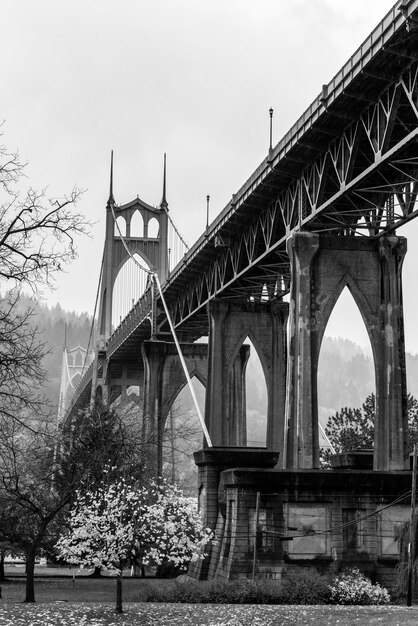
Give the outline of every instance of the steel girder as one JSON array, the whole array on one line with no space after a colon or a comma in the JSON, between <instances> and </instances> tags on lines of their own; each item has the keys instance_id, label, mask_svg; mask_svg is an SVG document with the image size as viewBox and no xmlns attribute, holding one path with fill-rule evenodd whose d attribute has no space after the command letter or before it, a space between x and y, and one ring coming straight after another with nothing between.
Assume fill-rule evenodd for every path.
<instances>
[{"instance_id":1,"label":"steel girder","mask_svg":"<svg viewBox=\"0 0 418 626\"><path fill-rule=\"evenodd\" d=\"M181 338L193 339L207 332L206 303L214 297L254 301L278 299L289 291L290 281L289 263L285 248L286 240L294 231L332 232L343 235L378 237L417 216L416 202L418 190L418 67L416 51L418 36L418 0L408 0L392 10L314 102L239 191L233 195L230 203L193 247L163 286L169 309ZM148 290L109 339L106 348L107 358L129 352L152 334L164 336L168 331L161 305Z\"/></svg>"},{"instance_id":2,"label":"steel girder","mask_svg":"<svg viewBox=\"0 0 418 626\"><path fill-rule=\"evenodd\" d=\"M212 244L218 250L214 260L187 285L171 304L171 310L177 326L188 322L213 296L253 300L270 300L281 296L289 291L289 267L285 247L286 239L296 230L325 231L343 235L376 236L392 231L417 215L416 202L418 191L418 64L415 62L381 93L376 101L368 104L357 120L351 122L337 138L283 190L278 192L248 226L226 242L219 239ZM271 178L264 183L266 190L274 180L275 173L273 168Z\"/></svg>"}]
</instances>

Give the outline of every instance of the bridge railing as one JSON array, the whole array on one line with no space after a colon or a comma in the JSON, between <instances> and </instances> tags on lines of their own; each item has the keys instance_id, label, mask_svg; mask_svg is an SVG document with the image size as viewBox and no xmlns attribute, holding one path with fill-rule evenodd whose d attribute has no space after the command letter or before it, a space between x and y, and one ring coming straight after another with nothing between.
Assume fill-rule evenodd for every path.
<instances>
[{"instance_id":1,"label":"bridge railing","mask_svg":"<svg viewBox=\"0 0 418 626\"><path fill-rule=\"evenodd\" d=\"M151 286L148 286L144 293L129 312L122 320L118 326L111 335L107 343L107 351L108 355L114 353L127 337L150 315L152 308L152 291Z\"/></svg>"},{"instance_id":2,"label":"bridge railing","mask_svg":"<svg viewBox=\"0 0 418 626\"><path fill-rule=\"evenodd\" d=\"M184 262L193 259L206 244L208 236L212 236L217 233L222 226L236 209L237 205L243 203L269 172L273 166L283 159L290 150L301 138L326 109L331 104L341 95L352 80L364 70L377 53L383 49L393 36L405 23L405 17L411 17L416 22L418 10L418 0L404 1L402 5L397 4L393 7L328 84L324 85L320 93L247 180L232 197L232 199L209 226L209 232L203 233L185 255ZM182 269L183 265L178 264L171 274L171 281Z\"/></svg>"},{"instance_id":3,"label":"bridge railing","mask_svg":"<svg viewBox=\"0 0 418 626\"><path fill-rule=\"evenodd\" d=\"M71 411L74 406L79 398L80 398L92 379L94 364L94 358L93 360L85 371L73 392L69 400L68 408L67 409L67 413Z\"/></svg>"}]
</instances>

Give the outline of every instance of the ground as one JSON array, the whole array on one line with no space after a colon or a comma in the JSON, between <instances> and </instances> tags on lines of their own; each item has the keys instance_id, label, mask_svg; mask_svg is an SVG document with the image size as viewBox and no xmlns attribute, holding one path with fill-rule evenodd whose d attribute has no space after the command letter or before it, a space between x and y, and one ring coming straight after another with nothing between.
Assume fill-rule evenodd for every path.
<instances>
[{"instance_id":1,"label":"ground","mask_svg":"<svg viewBox=\"0 0 418 626\"><path fill-rule=\"evenodd\" d=\"M350 626L416 626L418 622L418 606L409 608L402 606L376 607L244 605L174 604L159 604L142 602L145 585L160 585L162 581L153 579L143 580L126 577L123 582L124 612L121 616L114 612L115 580L111 578L96 579L78 575L73 579L71 572L67 571L66 576L50 578L37 577L35 585L37 604L24 604L24 576L14 578L8 583L3 585L3 598L0 602L0 626L197 626ZM163 584L171 584L169 580Z\"/></svg>"},{"instance_id":2,"label":"ground","mask_svg":"<svg viewBox=\"0 0 418 626\"><path fill-rule=\"evenodd\" d=\"M157 626L302 626L306 625L337 626L378 626L415 626L418 622L418 607L366 607L292 606L228 605L202 605L137 603L126 603L122 615L115 614L113 605L106 603L62 603L56 602L33 605L6 603L0 607L0 626Z\"/></svg>"}]
</instances>

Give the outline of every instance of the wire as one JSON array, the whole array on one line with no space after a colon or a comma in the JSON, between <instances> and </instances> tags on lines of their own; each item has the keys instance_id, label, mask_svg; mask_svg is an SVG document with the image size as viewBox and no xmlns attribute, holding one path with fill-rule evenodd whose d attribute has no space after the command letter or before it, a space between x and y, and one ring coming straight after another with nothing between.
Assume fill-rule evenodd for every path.
<instances>
[{"instance_id":1,"label":"wire","mask_svg":"<svg viewBox=\"0 0 418 626\"><path fill-rule=\"evenodd\" d=\"M199 406L195 392L190 377L178 340L166 303L157 274L154 274L154 279L157 285L163 305L169 324L184 372L192 397L199 419L201 426L209 447L212 447L212 442Z\"/></svg>"},{"instance_id":2,"label":"wire","mask_svg":"<svg viewBox=\"0 0 418 626\"><path fill-rule=\"evenodd\" d=\"M198 403L197 399L181 349L167 305L165 300L157 273L153 270L147 269L139 263L128 247L117 222L112 204L110 205L114 222L116 226L123 245L130 258L145 272L152 277L158 289L159 293L174 340L187 383L189 387L192 397L199 419L201 426L209 447L212 447L211 439Z\"/></svg>"},{"instance_id":3,"label":"wire","mask_svg":"<svg viewBox=\"0 0 418 626\"><path fill-rule=\"evenodd\" d=\"M189 246L188 245L183 238L175 225L169 214L167 214L168 218L169 221L174 230L182 243L186 249L187 250L189 250Z\"/></svg>"}]
</instances>

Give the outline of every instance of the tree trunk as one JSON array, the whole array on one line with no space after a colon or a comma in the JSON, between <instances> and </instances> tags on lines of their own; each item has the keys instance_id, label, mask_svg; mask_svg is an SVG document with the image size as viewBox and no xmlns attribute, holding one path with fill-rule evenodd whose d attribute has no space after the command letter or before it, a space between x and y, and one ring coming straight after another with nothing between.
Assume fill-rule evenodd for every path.
<instances>
[{"instance_id":1,"label":"tree trunk","mask_svg":"<svg viewBox=\"0 0 418 626\"><path fill-rule=\"evenodd\" d=\"M24 602L35 602L34 578L35 558L35 550L32 550L26 554L26 594Z\"/></svg>"},{"instance_id":2,"label":"tree trunk","mask_svg":"<svg viewBox=\"0 0 418 626\"><path fill-rule=\"evenodd\" d=\"M120 572L117 577L116 580L116 610L115 608L116 613L121 613L123 612L122 607L122 565L120 565Z\"/></svg>"},{"instance_id":3,"label":"tree trunk","mask_svg":"<svg viewBox=\"0 0 418 626\"><path fill-rule=\"evenodd\" d=\"M4 568L5 560L5 555L6 553L3 549L0 553L0 582L6 582L5 571L5 566Z\"/></svg>"}]
</instances>

